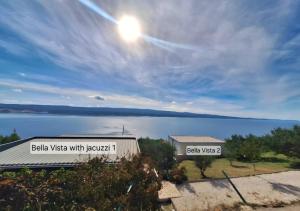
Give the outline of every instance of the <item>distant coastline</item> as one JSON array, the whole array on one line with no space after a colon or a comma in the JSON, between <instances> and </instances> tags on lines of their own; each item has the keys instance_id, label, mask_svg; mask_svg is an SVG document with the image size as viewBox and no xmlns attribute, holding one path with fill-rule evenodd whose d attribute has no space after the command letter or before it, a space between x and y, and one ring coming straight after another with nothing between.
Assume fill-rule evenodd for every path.
<instances>
[{"instance_id":1,"label":"distant coastline","mask_svg":"<svg viewBox=\"0 0 300 211\"><path fill-rule=\"evenodd\" d=\"M66 115L91 116L132 116L139 117L137 116L162 117L179 117L202 118L237 119L257 119L255 118L249 118L228 116L209 114L202 114L187 112L179 112L159 110L148 109L126 108L99 107L75 107L71 106L51 105L45 105L23 104L0 104L0 113L11 113L34 114L43 114Z\"/></svg>"}]
</instances>

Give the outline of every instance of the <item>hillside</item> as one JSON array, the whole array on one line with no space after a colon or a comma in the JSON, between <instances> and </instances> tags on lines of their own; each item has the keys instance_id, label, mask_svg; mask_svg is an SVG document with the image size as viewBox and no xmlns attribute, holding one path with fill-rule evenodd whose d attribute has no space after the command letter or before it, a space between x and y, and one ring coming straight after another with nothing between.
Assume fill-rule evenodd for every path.
<instances>
[{"instance_id":1,"label":"hillside","mask_svg":"<svg viewBox=\"0 0 300 211\"><path fill-rule=\"evenodd\" d=\"M225 116L219 115L205 114L201 114L186 112L179 112L159 110L146 109L126 108L97 107L74 107L70 106L50 105L40 105L18 104L0 104L0 113L25 113L44 114L67 115L74 115L97 116L142 116L165 117L182 117L205 118L240 118L238 117Z\"/></svg>"}]
</instances>

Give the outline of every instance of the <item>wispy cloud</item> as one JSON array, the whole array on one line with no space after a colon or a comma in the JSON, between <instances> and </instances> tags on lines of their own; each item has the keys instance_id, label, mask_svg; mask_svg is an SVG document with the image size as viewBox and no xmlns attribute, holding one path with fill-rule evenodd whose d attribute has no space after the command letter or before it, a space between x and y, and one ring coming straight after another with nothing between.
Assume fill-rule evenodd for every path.
<instances>
[{"instance_id":1,"label":"wispy cloud","mask_svg":"<svg viewBox=\"0 0 300 211\"><path fill-rule=\"evenodd\" d=\"M12 89L12 91L20 93L24 92L23 91L22 89L19 89L15 88L17 89Z\"/></svg>"},{"instance_id":2,"label":"wispy cloud","mask_svg":"<svg viewBox=\"0 0 300 211\"><path fill-rule=\"evenodd\" d=\"M297 108L290 109L290 101L299 102L300 91L299 57L299 30L289 29L298 23L296 19L299 3L292 1L274 1L270 4L265 4L259 1L252 1L241 3L241 1L161 1L157 0L151 1L126 2L122 1L106 2L93 0L93 2L117 19L124 14L132 14L140 20L144 34L172 43L185 44L198 50L177 49L171 52L166 51L141 39L137 43L129 44L122 42L119 37L115 25L88 9L77 1L60 1L5 1L0 9L0 24L18 36L23 41L18 43L14 40L0 37L0 47L12 54L19 55L28 53L27 45L36 50L36 57L49 61L72 74L89 75L88 79L83 77L81 82L94 87L94 89L83 88L74 83L65 84L66 88L53 85L66 80L59 75L53 80L41 71L40 75L19 71L24 80L19 84L0 79L2 86L9 86L13 89L29 89L34 92L44 92L69 96L71 99L61 98L61 100L72 101L77 97L88 98L87 102L103 105L146 107L221 114L256 115L267 117L279 116L280 112L284 117L293 116L290 112L298 112ZM115 90L107 93L98 88L102 83L108 86L116 86ZM291 111L283 114L286 107ZM293 36L289 33L293 30Z\"/></svg>"},{"instance_id":3,"label":"wispy cloud","mask_svg":"<svg viewBox=\"0 0 300 211\"><path fill-rule=\"evenodd\" d=\"M16 55L27 55L25 54L29 52L23 47L19 45L14 43L11 39L10 41L5 40L1 40L0 38L0 50L2 50L3 48L3 50Z\"/></svg>"},{"instance_id":4,"label":"wispy cloud","mask_svg":"<svg viewBox=\"0 0 300 211\"><path fill-rule=\"evenodd\" d=\"M246 105L239 105L229 100L206 97L199 97L192 100L194 101L185 101L180 98L178 102L172 101L168 101L156 100L144 97L129 95L122 95L118 94L87 89L72 88L68 88L29 82L7 79L0 80L0 88L5 87L9 88L14 92L17 90L22 90L20 93L21 95L24 89L28 93L32 94L29 100L26 95L22 97L22 94L16 101L15 95L7 94L6 99L2 99L1 103L28 103L69 105L76 106L101 106L118 107L159 109L186 112L206 113L224 115L229 115L245 117L249 117L254 116L264 118L283 118L296 119L293 115L286 112L276 115L272 109L265 110L260 108L255 110L248 109Z\"/></svg>"}]
</instances>

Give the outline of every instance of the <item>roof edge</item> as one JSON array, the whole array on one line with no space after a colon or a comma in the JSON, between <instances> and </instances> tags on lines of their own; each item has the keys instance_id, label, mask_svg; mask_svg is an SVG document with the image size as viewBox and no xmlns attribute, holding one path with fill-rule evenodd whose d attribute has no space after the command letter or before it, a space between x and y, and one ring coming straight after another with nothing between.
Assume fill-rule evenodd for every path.
<instances>
[{"instance_id":1,"label":"roof edge","mask_svg":"<svg viewBox=\"0 0 300 211\"><path fill-rule=\"evenodd\" d=\"M31 140L32 139L34 138L32 136L31 138L23 139L22 139L15 141L4 144L0 144L0 152L4 151L10 148L21 144Z\"/></svg>"},{"instance_id":2,"label":"roof edge","mask_svg":"<svg viewBox=\"0 0 300 211\"><path fill-rule=\"evenodd\" d=\"M180 135L169 135L168 138L180 143L195 143L197 142L189 141L181 141L175 138L178 137L206 137L211 138L216 140L214 141L202 141L198 143L225 143L225 141L215 137L211 136L198 136L194 135L196 136Z\"/></svg>"}]
</instances>

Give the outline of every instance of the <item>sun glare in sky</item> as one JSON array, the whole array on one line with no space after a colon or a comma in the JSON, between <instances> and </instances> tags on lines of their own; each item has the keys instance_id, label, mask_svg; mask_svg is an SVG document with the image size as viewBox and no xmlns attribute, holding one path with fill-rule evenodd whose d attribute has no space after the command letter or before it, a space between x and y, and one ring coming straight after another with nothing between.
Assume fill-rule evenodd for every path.
<instances>
[{"instance_id":1,"label":"sun glare in sky","mask_svg":"<svg viewBox=\"0 0 300 211\"><path fill-rule=\"evenodd\" d=\"M126 41L127 42L133 42L137 40L141 35L141 29L139 21L134 17L133 16L125 15L123 16L122 16L118 22L118 31L122 39Z\"/></svg>"}]
</instances>

